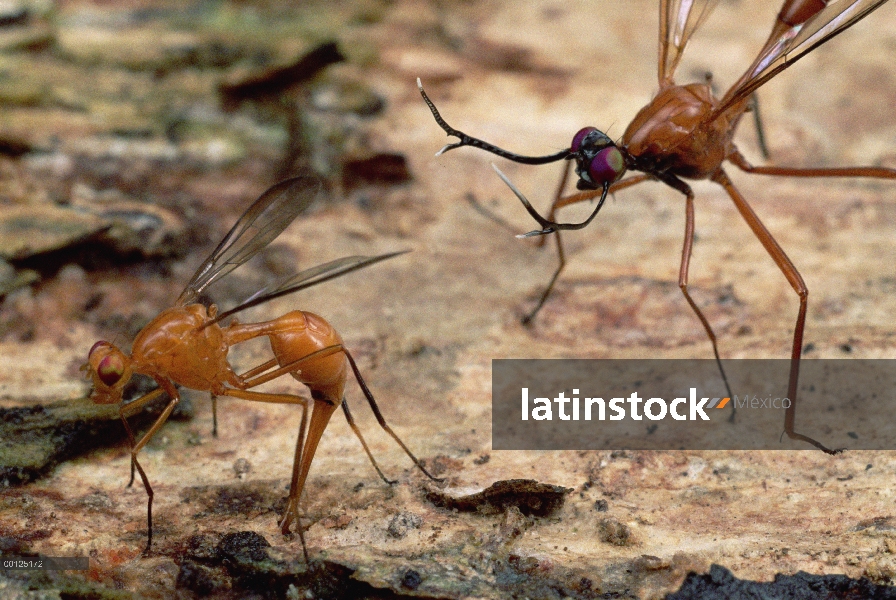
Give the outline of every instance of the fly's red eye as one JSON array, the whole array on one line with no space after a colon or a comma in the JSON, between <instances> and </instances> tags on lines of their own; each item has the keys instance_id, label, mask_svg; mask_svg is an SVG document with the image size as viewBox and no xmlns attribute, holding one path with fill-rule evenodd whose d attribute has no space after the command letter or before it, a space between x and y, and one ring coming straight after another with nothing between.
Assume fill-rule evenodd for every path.
<instances>
[{"instance_id":1,"label":"fly's red eye","mask_svg":"<svg viewBox=\"0 0 896 600\"><path fill-rule=\"evenodd\" d=\"M97 368L97 374L100 380L107 386L113 386L120 380L124 372L124 362L119 354L114 353L107 356L101 360Z\"/></svg>"},{"instance_id":2,"label":"fly's red eye","mask_svg":"<svg viewBox=\"0 0 896 600\"><path fill-rule=\"evenodd\" d=\"M110 342L104 341L97 341L90 349L88 355L88 357L92 356L93 354L98 348L106 346L111 346Z\"/></svg>"},{"instance_id":3,"label":"fly's red eye","mask_svg":"<svg viewBox=\"0 0 896 600\"><path fill-rule=\"evenodd\" d=\"M594 127L589 126L581 129L575 134L570 148L573 153L577 153L581 148L583 142L586 137L591 133L598 130Z\"/></svg>"},{"instance_id":4,"label":"fly's red eye","mask_svg":"<svg viewBox=\"0 0 896 600\"><path fill-rule=\"evenodd\" d=\"M591 161L588 167L588 173L594 183L598 185L602 185L607 182L614 182L625 170L625 162L622 154L618 148L614 146L609 146L599 151Z\"/></svg>"}]
</instances>

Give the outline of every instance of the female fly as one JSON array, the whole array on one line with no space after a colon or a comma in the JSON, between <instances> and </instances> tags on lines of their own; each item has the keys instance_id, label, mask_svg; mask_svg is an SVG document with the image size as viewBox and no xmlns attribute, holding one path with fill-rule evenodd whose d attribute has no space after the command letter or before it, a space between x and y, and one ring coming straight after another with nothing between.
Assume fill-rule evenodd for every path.
<instances>
[{"instance_id":1,"label":"female fly","mask_svg":"<svg viewBox=\"0 0 896 600\"><path fill-rule=\"evenodd\" d=\"M148 496L146 554L151 550L153 489L136 456L168 419L180 399L176 385L210 392L215 409L217 396L228 396L252 401L300 405L302 413L287 507L280 524L282 534L288 534L295 519L307 562L308 558L297 507L318 443L334 411L341 406L347 420L380 477L391 484L379 468L350 413L344 393L349 368L354 375L382 428L395 440L424 474L435 479L386 423L351 354L334 328L317 314L296 310L267 322L243 324L233 320L227 325L220 324L227 318L243 310L389 259L404 252L368 257L358 256L346 257L307 269L273 286L262 289L235 308L220 313L214 304L207 307L197 301L201 292L261 251L312 203L320 187L318 179L304 175L275 184L247 209L223 240L198 269L172 308L165 310L140 331L133 342L130 356L106 340L92 346L85 369L95 385L90 399L99 404L117 404L131 445L131 482L137 469ZM230 347L257 337L268 337L274 357L243 374L237 374L226 359ZM168 396L167 405L148 431L137 441L126 419L163 394ZM251 389L288 373L311 390L311 400L294 394L258 392ZM128 403L123 402L122 391L135 372L153 378L158 388Z\"/></svg>"}]
</instances>

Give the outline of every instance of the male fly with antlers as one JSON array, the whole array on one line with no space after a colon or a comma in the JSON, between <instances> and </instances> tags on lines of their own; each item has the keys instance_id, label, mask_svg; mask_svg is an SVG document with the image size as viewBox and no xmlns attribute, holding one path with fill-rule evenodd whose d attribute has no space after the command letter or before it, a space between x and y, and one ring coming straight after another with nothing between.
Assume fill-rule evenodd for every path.
<instances>
[{"instance_id":1,"label":"male fly with antlers","mask_svg":"<svg viewBox=\"0 0 896 600\"><path fill-rule=\"evenodd\" d=\"M787 396L792 402L786 411L784 431L790 439L804 441L831 455L840 452L794 430L799 370L808 301L808 288L793 263L726 174L723 162L727 161L748 173L794 177L861 177L896 179L896 170L882 167L804 168L753 165L739 152L732 139L742 116L751 108L755 91L794 63L882 6L887 0L785 0L767 40L750 67L720 99L715 96L708 82L679 85L674 82L674 73L689 40L717 4L718 0L659 0L659 90L651 102L639 111L618 142L594 127L586 127L574 134L570 147L551 155L533 157L518 155L468 135L448 125L424 91L419 78L417 84L436 121L448 135L461 141L446 145L438 154L468 145L522 164L538 165L565 160L574 163L579 193L562 196L569 168L564 168L563 178L547 217L541 216L518 189L498 170L499 174L542 228L524 236L555 235L560 263L538 303L523 321L528 323L544 304L566 262L559 231L580 229L590 224L602 207L607 195L646 181L660 181L685 195L685 228L678 283L684 297L700 321L710 341L725 384L731 394L719 357L716 334L688 290L688 270L694 239L694 194L686 179L709 179L723 187L752 231L798 295L799 305L793 338ZM598 203L587 219L579 223L555 222L558 209L595 198ZM641 172L624 179L626 171Z\"/></svg>"}]
</instances>

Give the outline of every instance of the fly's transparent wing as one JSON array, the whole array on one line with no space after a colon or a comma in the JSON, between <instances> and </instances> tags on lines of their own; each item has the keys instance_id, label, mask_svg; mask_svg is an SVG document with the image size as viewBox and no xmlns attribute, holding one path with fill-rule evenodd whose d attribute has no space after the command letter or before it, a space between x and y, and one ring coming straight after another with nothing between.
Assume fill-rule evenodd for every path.
<instances>
[{"instance_id":1,"label":"fly's transparent wing","mask_svg":"<svg viewBox=\"0 0 896 600\"><path fill-rule=\"evenodd\" d=\"M691 36L704 22L718 4L720 0L661 0L660 7L659 52L658 77L660 86L672 82L674 74L686 46Z\"/></svg>"},{"instance_id":2,"label":"fly's transparent wing","mask_svg":"<svg viewBox=\"0 0 896 600\"><path fill-rule=\"evenodd\" d=\"M197 270L177 300L176 305L184 305L195 301L204 289L250 259L269 244L301 213L313 202L321 186L319 178L309 175L285 180L268 189L248 208L216 248Z\"/></svg>"},{"instance_id":3,"label":"fly's transparent wing","mask_svg":"<svg viewBox=\"0 0 896 600\"><path fill-rule=\"evenodd\" d=\"M330 280L367 267L387 259L410 252L408 250L373 256L353 256L340 258L302 271L284 280L260 290L248 298L236 307L218 314L212 322L217 322L241 311L261 304L276 298L297 292Z\"/></svg>"},{"instance_id":4,"label":"fly's transparent wing","mask_svg":"<svg viewBox=\"0 0 896 600\"><path fill-rule=\"evenodd\" d=\"M710 118L716 118L730 108L739 104L765 83L801 58L859 21L883 4L888 0L832 0L802 23L785 30L776 40L769 40L763 51L740 81L728 91Z\"/></svg>"}]
</instances>

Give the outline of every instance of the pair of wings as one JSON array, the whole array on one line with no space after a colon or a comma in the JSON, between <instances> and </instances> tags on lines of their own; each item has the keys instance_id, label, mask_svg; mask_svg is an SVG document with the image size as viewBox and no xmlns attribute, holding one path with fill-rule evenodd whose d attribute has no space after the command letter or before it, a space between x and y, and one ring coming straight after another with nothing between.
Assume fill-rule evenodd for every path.
<instances>
[{"instance_id":1,"label":"pair of wings","mask_svg":"<svg viewBox=\"0 0 896 600\"><path fill-rule=\"evenodd\" d=\"M731 107L740 104L762 85L805 55L854 24L888 0L785 0L772 35L754 62L738 82L727 92L710 118L716 118ZM689 39L708 17L721 0L660 0L659 62L658 73L660 87L671 83L676 69ZM782 15L790 17L789 24L781 20Z\"/></svg>"},{"instance_id":2,"label":"pair of wings","mask_svg":"<svg viewBox=\"0 0 896 600\"><path fill-rule=\"evenodd\" d=\"M206 288L249 260L272 242L294 219L311 205L322 187L317 176L303 175L280 182L268 189L247 209L206 260L198 268L176 302L178 307L195 302ZM274 284L261 289L234 308L218 314L212 322L217 322L238 312L288 294L313 286L406 252L396 252L375 256L355 256L345 257L304 270Z\"/></svg>"}]
</instances>

